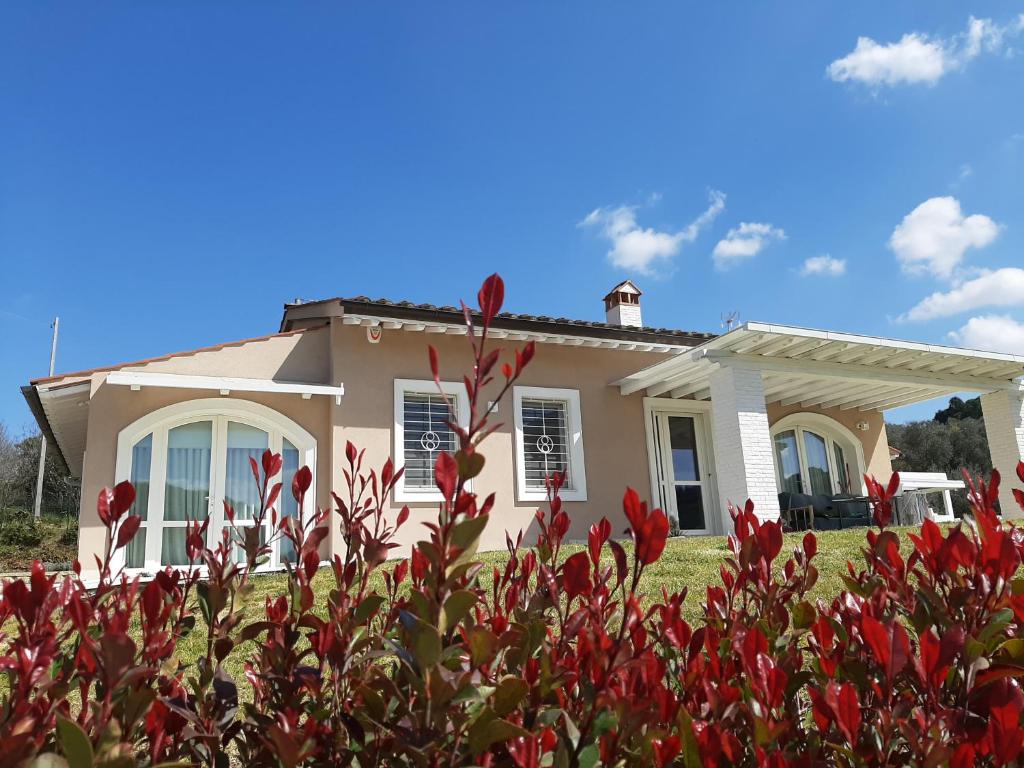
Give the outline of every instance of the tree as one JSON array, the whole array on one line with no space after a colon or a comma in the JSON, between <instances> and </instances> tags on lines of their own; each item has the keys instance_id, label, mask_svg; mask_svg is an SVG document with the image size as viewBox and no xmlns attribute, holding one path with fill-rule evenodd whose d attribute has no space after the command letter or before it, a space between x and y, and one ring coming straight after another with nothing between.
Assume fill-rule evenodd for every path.
<instances>
[{"instance_id":1,"label":"tree","mask_svg":"<svg viewBox=\"0 0 1024 768\"><path fill-rule=\"evenodd\" d=\"M901 451L901 456L892 462L895 471L941 472L952 478L959 479L964 469L976 476L988 476L992 468L984 422L980 417L980 402L977 398L966 401L953 397L948 408L938 411L933 420L888 425L889 443ZM965 494L955 493L952 498L956 512L961 515L968 509Z\"/></svg>"},{"instance_id":2,"label":"tree","mask_svg":"<svg viewBox=\"0 0 1024 768\"><path fill-rule=\"evenodd\" d=\"M17 445L5 423L0 422L0 512L11 505L15 494L16 464L18 453Z\"/></svg>"},{"instance_id":3,"label":"tree","mask_svg":"<svg viewBox=\"0 0 1024 768\"><path fill-rule=\"evenodd\" d=\"M951 420L972 419L982 419L982 412L981 408L980 397L971 398L966 401L954 396L950 400L947 408L937 411L934 417L934 421L945 424Z\"/></svg>"},{"instance_id":4,"label":"tree","mask_svg":"<svg viewBox=\"0 0 1024 768\"><path fill-rule=\"evenodd\" d=\"M0 509L12 507L26 509L31 507L35 491L41 440L40 433L30 434L15 440L6 425L0 423ZM44 475L42 511L68 515L77 515L80 489L79 481L71 477L62 464L51 444L48 448Z\"/></svg>"}]
</instances>

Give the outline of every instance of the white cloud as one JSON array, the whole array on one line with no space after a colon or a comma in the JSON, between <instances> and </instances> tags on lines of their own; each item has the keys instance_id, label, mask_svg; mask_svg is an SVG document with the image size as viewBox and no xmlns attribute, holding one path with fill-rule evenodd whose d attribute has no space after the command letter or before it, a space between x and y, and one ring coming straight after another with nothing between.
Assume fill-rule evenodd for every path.
<instances>
[{"instance_id":1,"label":"white cloud","mask_svg":"<svg viewBox=\"0 0 1024 768\"><path fill-rule=\"evenodd\" d=\"M838 82L854 81L877 87L924 83L933 85L945 74L962 68L982 53L1013 52L1007 46L1007 40L1024 32L1024 13L1002 26L989 19L969 18L965 31L948 38L934 37L918 32L904 34L897 43L880 43L869 37L859 37L854 50L845 56L832 62L826 70L830 78Z\"/></svg>"},{"instance_id":2,"label":"white cloud","mask_svg":"<svg viewBox=\"0 0 1024 768\"><path fill-rule=\"evenodd\" d=\"M1024 354L1024 325L1007 315L985 315L972 318L957 331L950 332L949 336L952 341L964 347L988 351Z\"/></svg>"},{"instance_id":3,"label":"white cloud","mask_svg":"<svg viewBox=\"0 0 1024 768\"><path fill-rule=\"evenodd\" d=\"M783 230L767 223L743 222L736 228L730 229L724 238L717 243L713 251L713 257L716 268L726 269L745 259L755 256L772 241L785 239L785 234Z\"/></svg>"},{"instance_id":4,"label":"white cloud","mask_svg":"<svg viewBox=\"0 0 1024 768\"><path fill-rule=\"evenodd\" d=\"M693 242L702 230L706 227L724 210L726 197L724 193L712 189L709 193L709 207L693 221L681 230L674 232L664 231L638 226L636 218L637 206L608 207L596 209L586 216L578 225L585 227L599 227L602 235L612 243L607 257L614 266L644 274L652 274L656 264L670 262L679 252L684 244ZM652 202L659 200L661 195L652 198Z\"/></svg>"},{"instance_id":5,"label":"white cloud","mask_svg":"<svg viewBox=\"0 0 1024 768\"><path fill-rule=\"evenodd\" d=\"M946 292L936 292L924 299L900 318L901 320L922 321L959 314L984 307L999 307L1024 306L1024 269L1010 267L984 273L978 277L965 282Z\"/></svg>"},{"instance_id":6,"label":"white cloud","mask_svg":"<svg viewBox=\"0 0 1024 768\"><path fill-rule=\"evenodd\" d=\"M952 278L967 249L987 246L995 239L1000 227L988 216L976 214L965 217L956 197L934 197L917 206L894 230L889 241L890 248L896 253L904 272L911 274L931 273L943 279Z\"/></svg>"},{"instance_id":7,"label":"white cloud","mask_svg":"<svg viewBox=\"0 0 1024 768\"><path fill-rule=\"evenodd\" d=\"M846 268L846 259L837 259L826 254L806 259L801 269L801 274L805 276L811 276L820 275L836 277L845 274Z\"/></svg>"}]
</instances>

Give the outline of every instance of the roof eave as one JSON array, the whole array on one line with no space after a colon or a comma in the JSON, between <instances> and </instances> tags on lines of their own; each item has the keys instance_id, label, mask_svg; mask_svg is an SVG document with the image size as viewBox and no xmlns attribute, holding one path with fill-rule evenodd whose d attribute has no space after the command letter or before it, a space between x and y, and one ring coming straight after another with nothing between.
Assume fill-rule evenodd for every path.
<instances>
[{"instance_id":1,"label":"roof eave","mask_svg":"<svg viewBox=\"0 0 1024 768\"><path fill-rule=\"evenodd\" d=\"M30 384L21 387L21 391L42 433L50 444L56 448L58 457L65 472L70 473L70 466L59 443L54 434L41 402L37 388Z\"/></svg>"}]
</instances>

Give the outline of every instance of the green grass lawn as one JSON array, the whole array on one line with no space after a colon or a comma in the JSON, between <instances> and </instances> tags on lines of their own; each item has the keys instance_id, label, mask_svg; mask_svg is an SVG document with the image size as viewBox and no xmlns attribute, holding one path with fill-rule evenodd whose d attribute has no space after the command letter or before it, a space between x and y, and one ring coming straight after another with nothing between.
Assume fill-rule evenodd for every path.
<instances>
[{"instance_id":1,"label":"green grass lawn","mask_svg":"<svg viewBox=\"0 0 1024 768\"><path fill-rule=\"evenodd\" d=\"M646 569L640 590L655 599L663 587L671 593L686 587L690 590L687 602L689 619L697 618L708 585L720 582L719 567L728 552L726 538L721 536L670 539L661 560ZM818 532L818 554L814 560L821 575L811 597L832 598L843 589L842 575L846 572L848 561L852 560L858 571L863 563L861 550L865 545L865 528L843 531ZM262 618L266 596L275 597L283 593L287 581L283 573L253 577L254 590L244 605L248 619ZM179 659L186 663L195 659L205 648L205 633L201 620L196 629L179 647ZM226 670L245 688L242 666L252 647L247 645L235 650L225 661ZM333 575L329 569L321 569L314 581L318 609L322 610L326 604L326 597L333 585ZM503 568L508 554L502 551L483 553L478 557L488 566L482 570L484 585L489 585L492 564ZM800 546L803 534L789 534L784 538L783 555ZM565 557L582 549L579 545L563 549ZM383 593L383 581L378 578L377 588Z\"/></svg>"}]
</instances>

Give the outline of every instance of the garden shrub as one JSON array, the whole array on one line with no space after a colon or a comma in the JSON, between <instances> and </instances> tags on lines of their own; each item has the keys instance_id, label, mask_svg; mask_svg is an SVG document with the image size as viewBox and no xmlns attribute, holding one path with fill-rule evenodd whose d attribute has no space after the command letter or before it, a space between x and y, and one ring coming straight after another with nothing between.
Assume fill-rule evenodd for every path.
<instances>
[{"instance_id":1,"label":"garden shrub","mask_svg":"<svg viewBox=\"0 0 1024 768\"><path fill-rule=\"evenodd\" d=\"M23 513L8 513L0 526L0 545L7 545L21 547L37 547L42 541L42 535L30 514L22 512Z\"/></svg>"},{"instance_id":2,"label":"garden shrub","mask_svg":"<svg viewBox=\"0 0 1024 768\"><path fill-rule=\"evenodd\" d=\"M36 565L29 579L4 582L0 612L0 740L3 764L80 767L167 764L280 766L319 765L645 766L1008 765L1020 763L1024 741L1020 679L1024 665L1024 535L994 512L1000 478L971 484L972 519L945 530L926 521L907 548L888 527L897 477L885 488L870 480L877 530L866 531L862 564L850 563L843 593L812 603L806 596L817 578L815 534L808 532L795 552L784 554L781 525L759 520L751 503L731 511L734 528L718 582L701 595L638 593L642 573L663 553L670 524L629 489L622 500L628 527L625 546L605 518L590 528L586 550L562 556L570 519L559 498L560 476L550 478L551 502L537 514L538 540L525 550L521 536L507 538L508 560L484 589L475 550L495 500L466 490L485 463L478 446L492 430L490 408L520 375L535 351L529 344L503 364L488 346L488 328L502 302L502 281L493 275L479 292L479 313L464 312L476 364L465 380L472 415L467 426L454 425L460 450L438 457L434 478L444 501L409 558L385 567L408 509L391 519L384 504L400 475L388 460L378 472L367 468L364 454L349 443L334 507L303 518L279 517L281 456L268 452L252 466L261 501L255 527L240 527L245 562L234 563L227 531L208 544L206 522L187 525L187 556L202 572L165 569L146 585L116 570L113 557L139 530L129 483L101 492L97 509L107 531L98 587L88 590L80 577L55 578ZM261 618L245 622L239 603L252 590L251 573L269 549L254 533L267 518L298 553L284 593L267 598ZM243 697L221 662L236 648L243 654L251 697ZM205 649L195 664L183 665L174 655L182 638L201 632ZM333 526L345 542L328 569L320 569L319 548ZM288 489L301 504L312 478L303 468ZM314 605L314 581L331 582L327 605ZM687 600L701 601L700 620L687 622L683 608ZM432 348L429 359L435 380L441 363ZM385 587L375 592L370 577L379 570Z\"/></svg>"}]
</instances>

